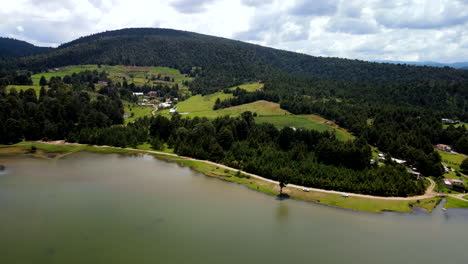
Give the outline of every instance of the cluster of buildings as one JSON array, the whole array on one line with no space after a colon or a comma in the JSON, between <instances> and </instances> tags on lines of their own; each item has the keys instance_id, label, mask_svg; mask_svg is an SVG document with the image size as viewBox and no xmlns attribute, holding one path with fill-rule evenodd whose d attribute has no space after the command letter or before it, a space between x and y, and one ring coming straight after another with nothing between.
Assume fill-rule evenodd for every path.
<instances>
[{"instance_id":1,"label":"cluster of buildings","mask_svg":"<svg viewBox=\"0 0 468 264\"><path fill-rule=\"evenodd\" d=\"M159 97L157 92L155 91L151 91L147 93L146 92L146 96L143 92L134 92L133 95L138 97L140 99L139 100L138 104L142 106L154 107L160 109L164 109L173 107L174 102L178 101L178 98L169 98Z\"/></svg>"},{"instance_id":2,"label":"cluster of buildings","mask_svg":"<svg viewBox=\"0 0 468 264\"><path fill-rule=\"evenodd\" d=\"M417 171L417 168L407 163L408 162L404 160L391 157L389 158L394 162L398 164L404 165L408 167L408 172L414 176L417 180L419 180L421 176L421 173ZM388 159L386 157L384 154L380 153L378 155L380 161L384 161ZM372 159L371 162L371 164L375 164L376 162L376 161Z\"/></svg>"}]
</instances>

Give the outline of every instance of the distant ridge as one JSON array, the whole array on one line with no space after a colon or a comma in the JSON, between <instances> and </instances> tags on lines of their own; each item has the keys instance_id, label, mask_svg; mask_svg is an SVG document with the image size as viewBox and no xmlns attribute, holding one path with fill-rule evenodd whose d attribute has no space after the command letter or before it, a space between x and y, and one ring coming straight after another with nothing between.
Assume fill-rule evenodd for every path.
<instances>
[{"instance_id":1,"label":"distant ridge","mask_svg":"<svg viewBox=\"0 0 468 264\"><path fill-rule=\"evenodd\" d=\"M419 66L423 66L444 67L450 67L460 69L467 69L468 67L468 62L445 63L444 63L429 61L420 61L422 62L414 61L402 61L382 60L376 60L370 62L386 63L397 64L402 64Z\"/></svg>"},{"instance_id":2,"label":"distant ridge","mask_svg":"<svg viewBox=\"0 0 468 264\"><path fill-rule=\"evenodd\" d=\"M303 77L331 80L372 83L398 83L428 81L463 81L468 80L468 72L446 68L424 67L376 63L364 61L339 58L313 56L256 45L240 41L190 32L177 30L157 28L132 28L111 31L90 35L64 44L46 53L19 59L13 67L27 68L39 71L54 67L81 64L96 64L148 66L165 66L179 69L183 74L191 71L193 67L199 67L203 69L203 74L197 80L203 82L198 85L214 90L232 86L251 81L265 80L273 74L290 74Z\"/></svg>"},{"instance_id":3,"label":"distant ridge","mask_svg":"<svg viewBox=\"0 0 468 264\"><path fill-rule=\"evenodd\" d=\"M39 47L24 41L18 40L16 39L0 37L0 58L6 59L34 55L46 52L52 50L52 48L46 47Z\"/></svg>"}]
</instances>

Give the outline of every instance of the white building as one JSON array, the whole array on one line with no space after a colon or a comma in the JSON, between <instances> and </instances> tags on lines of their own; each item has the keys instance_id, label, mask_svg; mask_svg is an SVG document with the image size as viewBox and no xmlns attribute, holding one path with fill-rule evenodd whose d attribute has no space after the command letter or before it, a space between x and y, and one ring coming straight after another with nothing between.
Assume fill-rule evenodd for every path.
<instances>
[{"instance_id":1,"label":"white building","mask_svg":"<svg viewBox=\"0 0 468 264\"><path fill-rule=\"evenodd\" d=\"M160 109L161 108L167 108L171 107L171 104L169 103L162 103L158 105Z\"/></svg>"}]
</instances>

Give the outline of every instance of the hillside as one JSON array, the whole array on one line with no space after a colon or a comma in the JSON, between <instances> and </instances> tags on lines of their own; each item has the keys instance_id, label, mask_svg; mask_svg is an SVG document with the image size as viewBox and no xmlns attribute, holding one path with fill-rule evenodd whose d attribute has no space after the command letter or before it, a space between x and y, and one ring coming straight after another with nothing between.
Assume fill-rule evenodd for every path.
<instances>
[{"instance_id":1,"label":"hillside","mask_svg":"<svg viewBox=\"0 0 468 264\"><path fill-rule=\"evenodd\" d=\"M189 32L166 29L150 28L134 28L106 32L80 38L74 41L67 43L48 53L23 59L19 62L23 67L48 68L70 65L83 64L96 64L154 66L164 66L178 69L185 73L190 72L194 66L201 67L205 76L211 77L207 84L216 87L237 85L236 80L248 81L265 78L275 72L280 72L324 79L343 80L361 82L401 82L424 81L468 80L468 73L452 69L374 63L356 60L333 58L317 57L265 47L228 39L210 36Z\"/></svg>"},{"instance_id":2,"label":"hillside","mask_svg":"<svg viewBox=\"0 0 468 264\"><path fill-rule=\"evenodd\" d=\"M450 67L458 69L464 69L468 67L468 62L445 63L430 61L402 61L382 60L377 60L373 62L377 62L382 63L403 64L421 66L445 67Z\"/></svg>"},{"instance_id":3,"label":"hillside","mask_svg":"<svg viewBox=\"0 0 468 264\"><path fill-rule=\"evenodd\" d=\"M0 58L6 59L33 55L46 52L53 49L46 47L39 47L31 44L27 42L9 38L0 37Z\"/></svg>"}]
</instances>

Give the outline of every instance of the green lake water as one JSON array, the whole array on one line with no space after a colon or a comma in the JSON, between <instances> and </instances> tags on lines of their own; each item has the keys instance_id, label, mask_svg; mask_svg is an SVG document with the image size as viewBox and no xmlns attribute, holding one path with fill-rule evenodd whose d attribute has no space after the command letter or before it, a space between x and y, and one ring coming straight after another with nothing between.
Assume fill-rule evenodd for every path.
<instances>
[{"instance_id":1,"label":"green lake water","mask_svg":"<svg viewBox=\"0 0 468 264\"><path fill-rule=\"evenodd\" d=\"M438 208L431 215L424 212L371 214L358 212L293 200L279 200L275 197L251 190L243 186L208 177L176 164L158 160L149 155L133 156L87 153L71 154L60 160L47 160L22 157L0 157L0 164L6 165L8 172L0 175L0 264L107 263L111 264L126 263L325 263L342 264L357 263L368 264L405 263L416 264L443 263L468 264L468 210L450 209L444 212Z\"/></svg>"}]
</instances>

